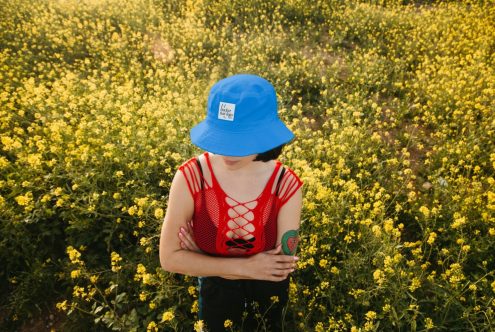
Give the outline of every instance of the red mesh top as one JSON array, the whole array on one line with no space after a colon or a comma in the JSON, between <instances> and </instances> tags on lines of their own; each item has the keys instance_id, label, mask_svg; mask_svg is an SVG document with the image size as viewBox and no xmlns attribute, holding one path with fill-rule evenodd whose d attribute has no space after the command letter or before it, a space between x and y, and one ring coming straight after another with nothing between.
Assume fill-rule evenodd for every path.
<instances>
[{"instance_id":1,"label":"red mesh top","mask_svg":"<svg viewBox=\"0 0 495 332\"><path fill-rule=\"evenodd\" d=\"M194 201L193 230L196 243L201 250L211 255L226 256L244 256L254 254L275 248L277 233L277 217L279 209L287 202L303 183L294 172L277 161L273 172L260 195L256 199L246 202L239 202L226 194L220 186L212 169L208 153L205 151L204 155L211 179L211 184L207 181L202 168L198 164L198 158L192 158L180 166L179 170L183 172Z\"/></svg>"}]
</instances>

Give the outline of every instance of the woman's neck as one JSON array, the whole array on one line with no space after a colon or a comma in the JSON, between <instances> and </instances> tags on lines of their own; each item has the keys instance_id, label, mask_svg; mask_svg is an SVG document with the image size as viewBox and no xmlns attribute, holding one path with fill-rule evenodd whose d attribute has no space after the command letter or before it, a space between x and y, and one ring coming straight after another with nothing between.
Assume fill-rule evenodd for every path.
<instances>
[{"instance_id":1,"label":"woman's neck","mask_svg":"<svg viewBox=\"0 0 495 332\"><path fill-rule=\"evenodd\" d=\"M239 176L252 176L258 174L262 174L269 169L273 169L273 161L267 162L258 161L254 161L256 155L252 155L243 157L233 157L218 155L210 153L211 161L214 168L223 173Z\"/></svg>"}]
</instances>

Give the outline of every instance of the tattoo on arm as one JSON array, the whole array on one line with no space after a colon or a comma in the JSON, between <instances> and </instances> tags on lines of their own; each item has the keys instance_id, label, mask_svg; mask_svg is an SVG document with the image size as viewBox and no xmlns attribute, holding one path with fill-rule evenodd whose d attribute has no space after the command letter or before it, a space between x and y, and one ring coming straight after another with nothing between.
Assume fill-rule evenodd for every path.
<instances>
[{"instance_id":1,"label":"tattoo on arm","mask_svg":"<svg viewBox=\"0 0 495 332\"><path fill-rule=\"evenodd\" d=\"M282 242L282 250L285 255L294 255L296 252L297 246L299 241L298 230L289 230L283 234L281 242Z\"/></svg>"}]
</instances>

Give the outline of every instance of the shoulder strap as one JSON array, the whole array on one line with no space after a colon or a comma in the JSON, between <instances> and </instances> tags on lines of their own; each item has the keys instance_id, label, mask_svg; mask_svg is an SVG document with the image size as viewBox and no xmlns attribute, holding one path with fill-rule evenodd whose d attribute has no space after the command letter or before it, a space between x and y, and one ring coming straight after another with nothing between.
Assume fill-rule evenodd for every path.
<instances>
[{"instance_id":1,"label":"shoulder strap","mask_svg":"<svg viewBox=\"0 0 495 332\"><path fill-rule=\"evenodd\" d=\"M203 190L203 181L204 177L202 167L200 161L198 157L195 158L198 166L198 168L201 174L201 180L200 182L201 190Z\"/></svg>"},{"instance_id":2,"label":"shoulder strap","mask_svg":"<svg viewBox=\"0 0 495 332\"><path fill-rule=\"evenodd\" d=\"M279 192L280 184L281 180L283 177L286 169L282 165L282 169L278 178L276 188L276 196L278 196Z\"/></svg>"},{"instance_id":3,"label":"shoulder strap","mask_svg":"<svg viewBox=\"0 0 495 332\"><path fill-rule=\"evenodd\" d=\"M203 190L203 182L202 170L200 165L195 158L191 158L186 162L179 166L179 170L183 173L190 192L193 197L199 192Z\"/></svg>"},{"instance_id":4,"label":"shoulder strap","mask_svg":"<svg viewBox=\"0 0 495 332\"><path fill-rule=\"evenodd\" d=\"M279 194L278 196L282 205L286 203L295 193L303 184L299 177L296 175L292 169L288 168L285 173L281 180Z\"/></svg>"}]
</instances>

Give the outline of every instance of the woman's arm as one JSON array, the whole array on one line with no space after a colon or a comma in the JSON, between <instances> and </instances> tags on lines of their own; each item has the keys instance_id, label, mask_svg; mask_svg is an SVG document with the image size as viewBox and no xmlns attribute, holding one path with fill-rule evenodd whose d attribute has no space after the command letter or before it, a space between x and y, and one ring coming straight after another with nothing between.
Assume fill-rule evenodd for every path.
<instances>
[{"instance_id":1,"label":"woman's arm","mask_svg":"<svg viewBox=\"0 0 495 332\"><path fill-rule=\"evenodd\" d=\"M178 236L181 227L187 229L187 222L191 220L194 212L194 203L187 186L186 180L182 172L178 171L174 178L170 189L168 207L161 230L159 254L162 268L167 271L195 276L218 276L233 279L254 279L278 281L284 280L291 271L296 258L277 254L280 248L258 254L245 258L214 257L181 248L180 241Z\"/></svg>"},{"instance_id":2,"label":"woman's arm","mask_svg":"<svg viewBox=\"0 0 495 332\"><path fill-rule=\"evenodd\" d=\"M299 187L289 200L280 208L277 220L277 245L282 244L282 254L293 256L296 252L299 239L299 233L302 204L302 187Z\"/></svg>"}]
</instances>

